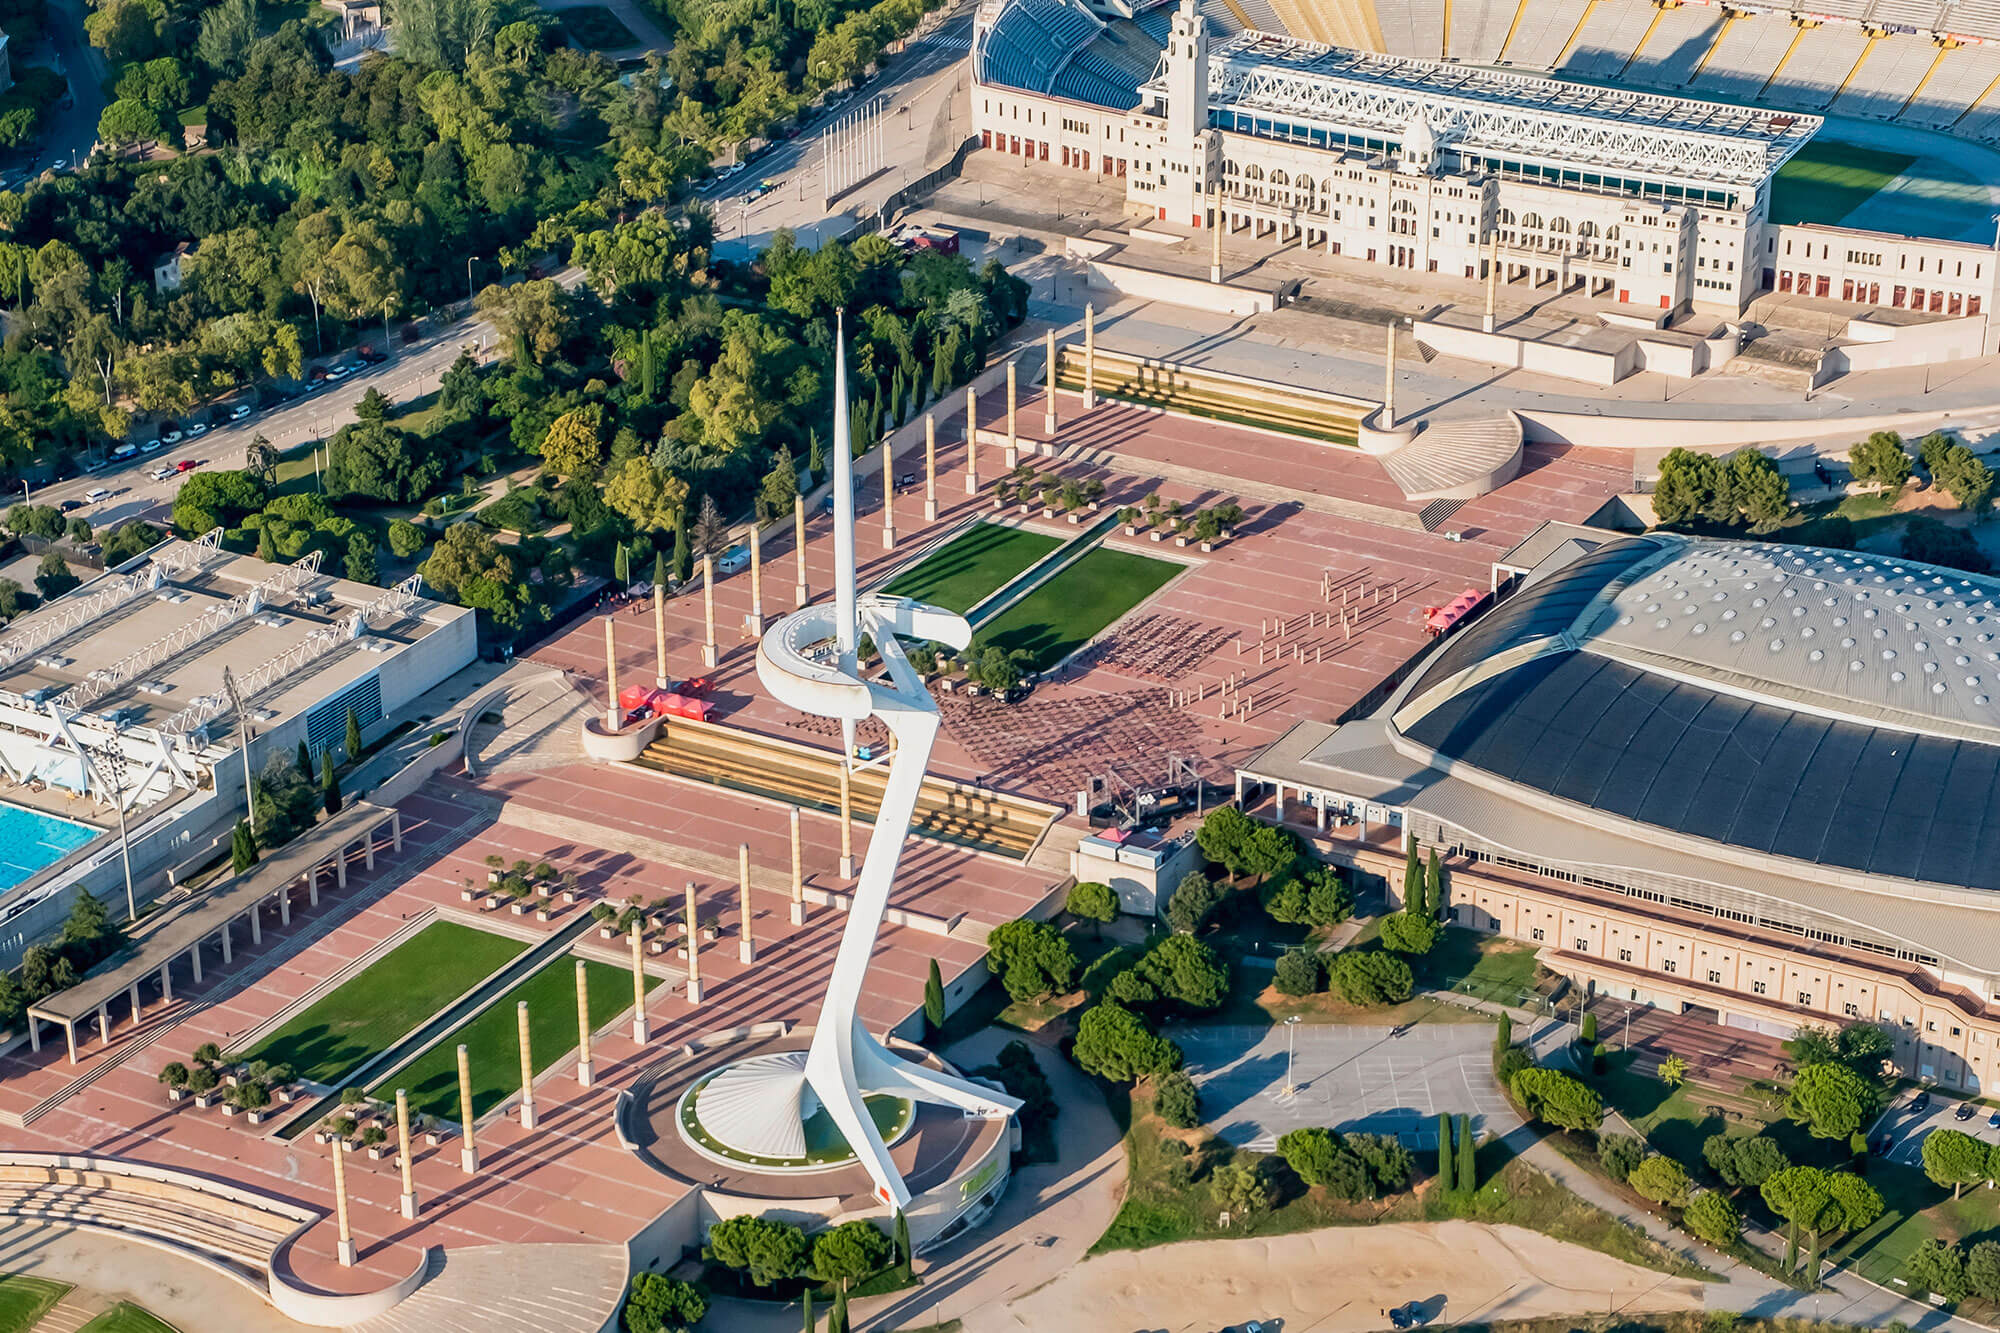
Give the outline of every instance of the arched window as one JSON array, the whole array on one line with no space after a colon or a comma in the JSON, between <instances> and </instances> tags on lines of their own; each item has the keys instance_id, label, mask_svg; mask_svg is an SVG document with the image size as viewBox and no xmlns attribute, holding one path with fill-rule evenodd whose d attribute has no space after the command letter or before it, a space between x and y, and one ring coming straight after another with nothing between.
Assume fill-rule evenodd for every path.
<instances>
[{"instance_id":1,"label":"arched window","mask_svg":"<svg viewBox=\"0 0 2000 1333\"><path fill-rule=\"evenodd\" d=\"M1512 228L1517 225L1518 220L1514 212L1509 209L1501 209L1499 215L1500 226Z\"/></svg>"},{"instance_id":2,"label":"arched window","mask_svg":"<svg viewBox=\"0 0 2000 1333\"><path fill-rule=\"evenodd\" d=\"M1524 230L1533 231L1541 230L1544 225L1539 213L1529 212L1522 217L1521 224Z\"/></svg>"},{"instance_id":3,"label":"arched window","mask_svg":"<svg viewBox=\"0 0 2000 1333\"><path fill-rule=\"evenodd\" d=\"M1571 224L1567 218L1557 216L1551 222L1550 229L1554 234L1565 235L1571 233Z\"/></svg>"}]
</instances>

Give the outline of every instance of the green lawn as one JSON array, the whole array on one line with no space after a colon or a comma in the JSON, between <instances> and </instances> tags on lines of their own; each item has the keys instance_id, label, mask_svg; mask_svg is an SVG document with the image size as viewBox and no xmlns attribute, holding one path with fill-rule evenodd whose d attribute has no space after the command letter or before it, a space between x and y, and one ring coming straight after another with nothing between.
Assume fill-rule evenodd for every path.
<instances>
[{"instance_id":1,"label":"green lawn","mask_svg":"<svg viewBox=\"0 0 2000 1333\"><path fill-rule=\"evenodd\" d=\"M1850 1264L1858 1274L1884 1286L1905 1275L1906 1261L1924 1240L1936 1237L1968 1248L1977 1241L2000 1239L2000 1190L1969 1188L1955 1201L1950 1191L1931 1182L1920 1169L1871 1160L1866 1180L1883 1194L1885 1215L1867 1230L1828 1249L1827 1257ZM1990 1319L1991 1310L1980 1315Z\"/></svg>"},{"instance_id":2,"label":"green lawn","mask_svg":"<svg viewBox=\"0 0 2000 1333\"><path fill-rule=\"evenodd\" d=\"M981 521L910 568L899 572L882 590L890 594L910 597L963 614L1063 543L1057 537Z\"/></svg>"},{"instance_id":3,"label":"green lawn","mask_svg":"<svg viewBox=\"0 0 2000 1333\"><path fill-rule=\"evenodd\" d=\"M559 24L575 45L583 50L617 50L639 45L638 39L611 10L603 6L590 5L562 10L558 15Z\"/></svg>"},{"instance_id":4,"label":"green lawn","mask_svg":"<svg viewBox=\"0 0 2000 1333\"><path fill-rule=\"evenodd\" d=\"M455 1047L462 1043L469 1047L475 1118L519 1091L520 1077L516 1012L517 1001L527 1000L530 1012L530 1039L538 1074L574 1050L578 1031L573 965L566 955L544 967L371 1090L374 1096L391 1097L397 1087L407 1088L412 1111L456 1121L459 1113ZM595 1030L632 1005L632 984L629 969L592 961L586 964L591 1024ZM657 978L647 976L648 992L660 984Z\"/></svg>"},{"instance_id":5,"label":"green lawn","mask_svg":"<svg viewBox=\"0 0 2000 1333\"><path fill-rule=\"evenodd\" d=\"M1516 1005L1529 1004L1533 997L1533 983L1536 967L1534 947L1483 932L1457 927L1446 927L1431 953L1424 958L1421 984L1480 998Z\"/></svg>"},{"instance_id":6,"label":"green lawn","mask_svg":"<svg viewBox=\"0 0 2000 1333\"><path fill-rule=\"evenodd\" d=\"M0 1276L0 1333L27 1333L71 1288L69 1284L23 1275Z\"/></svg>"},{"instance_id":7,"label":"green lawn","mask_svg":"<svg viewBox=\"0 0 2000 1333\"><path fill-rule=\"evenodd\" d=\"M1048 670L1153 594L1183 570L1181 565L1116 549L1098 547L981 627L975 647L996 646L1009 652L1023 650L1031 655L1033 670Z\"/></svg>"},{"instance_id":8,"label":"green lawn","mask_svg":"<svg viewBox=\"0 0 2000 1333\"><path fill-rule=\"evenodd\" d=\"M290 1065L296 1076L335 1087L343 1078L528 947L524 942L450 922L439 920L370 965L241 1056Z\"/></svg>"},{"instance_id":9,"label":"green lawn","mask_svg":"<svg viewBox=\"0 0 2000 1333\"><path fill-rule=\"evenodd\" d=\"M79 1333L179 1333L174 1327L139 1307L125 1302L121 1302L85 1325Z\"/></svg>"},{"instance_id":10,"label":"green lawn","mask_svg":"<svg viewBox=\"0 0 2000 1333\"><path fill-rule=\"evenodd\" d=\"M1770 219L1773 224L1814 223L1838 225L1861 204L1916 162L1913 155L1871 149L1833 141L1810 142L1781 168L1773 183Z\"/></svg>"}]
</instances>

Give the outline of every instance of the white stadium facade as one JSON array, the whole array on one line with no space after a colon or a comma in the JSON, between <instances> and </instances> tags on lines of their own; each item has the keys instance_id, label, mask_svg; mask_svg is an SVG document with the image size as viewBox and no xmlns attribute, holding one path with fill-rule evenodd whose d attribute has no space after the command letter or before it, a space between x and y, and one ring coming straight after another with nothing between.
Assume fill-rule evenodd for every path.
<instances>
[{"instance_id":1,"label":"white stadium facade","mask_svg":"<svg viewBox=\"0 0 2000 1333\"><path fill-rule=\"evenodd\" d=\"M1412 39L1406 54L1386 34L1416 29L1359 0L1291 12L1245 0L1191 0L1127 13L1119 0L985 0L975 30L972 65L974 120L982 147L1081 173L1123 180L1129 212L1180 228L1223 225L1335 256L1460 278L1483 278L1496 254L1504 281L1581 292L1643 312L1739 314L1760 291L1775 290L1950 317L1985 316L2000 291L2000 266L1990 245L1772 220L1772 178L1821 128L1818 116L1776 103L1768 79L1716 91L1758 99L1753 106L1702 98L1699 77L1677 83L1696 95L1630 90L1675 81L1657 71L1626 72L1676 6L1637 5L1656 19L1627 58L1591 66L1592 77L1620 79L1615 89L1504 68L1483 38L1479 57L1438 59L1446 43ZM1512 52L1526 20L1584 35L1597 14L1629 0L1581 2L1565 28L1548 0L1521 0L1501 45ZM1298 35L1327 30L1374 46L1369 51ZM1971 59L2000 86L2000 67L1982 47ZM1545 68L1587 77L1567 64L1579 34ZM1975 39L1949 36L1935 64ZM2000 133L2000 111L1967 127ZM1452 28L1483 0L1452 6ZM1513 0L1490 0L1489 10L1513 11ZM1792 28L1797 49L1814 28Z\"/></svg>"}]
</instances>

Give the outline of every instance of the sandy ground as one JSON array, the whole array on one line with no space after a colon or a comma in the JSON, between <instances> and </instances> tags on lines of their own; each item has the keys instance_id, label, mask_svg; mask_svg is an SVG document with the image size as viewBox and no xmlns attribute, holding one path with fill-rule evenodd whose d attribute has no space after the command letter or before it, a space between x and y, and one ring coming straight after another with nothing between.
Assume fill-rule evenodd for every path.
<instances>
[{"instance_id":1,"label":"sandy ground","mask_svg":"<svg viewBox=\"0 0 2000 1333\"><path fill-rule=\"evenodd\" d=\"M1433 1322L1535 1318L1592 1312L1664 1312L1702 1308L1702 1284L1643 1269L1521 1228L1449 1222L1332 1229L1278 1238L1190 1243L1094 1258L1020 1300L966 1316L964 1333L1059 1328L1084 1333L1203 1333L1257 1319L1291 1333L1387 1329L1384 1309L1417 1299Z\"/></svg>"},{"instance_id":2,"label":"sandy ground","mask_svg":"<svg viewBox=\"0 0 2000 1333\"><path fill-rule=\"evenodd\" d=\"M74 1284L93 1304L108 1305L118 1300L133 1301L180 1329L226 1329L236 1333L303 1333L309 1327L286 1319L250 1290L199 1264L151 1246L74 1228L9 1220L0 1226L0 1270L10 1274L28 1274Z\"/></svg>"}]
</instances>

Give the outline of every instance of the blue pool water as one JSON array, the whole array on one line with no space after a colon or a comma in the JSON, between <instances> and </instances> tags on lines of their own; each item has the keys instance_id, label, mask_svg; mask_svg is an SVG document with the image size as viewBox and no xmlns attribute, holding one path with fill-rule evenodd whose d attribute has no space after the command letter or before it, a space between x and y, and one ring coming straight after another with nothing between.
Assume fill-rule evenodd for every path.
<instances>
[{"instance_id":1,"label":"blue pool water","mask_svg":"<svg viewBox=\"0 0 2000 1333\"><path fill-rule=\"evenodd\" d=\"M99 830L65 819L0 802L0 890L11 888L98 836Z\"/></svg>"}]
</instances>

